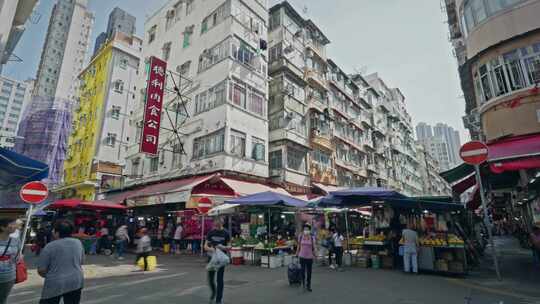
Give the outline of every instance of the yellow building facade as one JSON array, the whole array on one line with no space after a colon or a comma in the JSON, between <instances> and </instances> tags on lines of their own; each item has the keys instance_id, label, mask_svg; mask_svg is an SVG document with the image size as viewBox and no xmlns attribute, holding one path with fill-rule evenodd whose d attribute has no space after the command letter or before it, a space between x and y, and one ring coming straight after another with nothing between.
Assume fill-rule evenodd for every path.
<instances>
[{"instance_id":1,"label":"yellow building facade","mask_svg":"<svg viewBox=\"0 0 540 304\"><path fill-rule=\"evenodd\" d=\"M60 191L63 197L70 198L77 198L87 200L91 200L95 199L96 191L99 186L99 182L94 164L94 157L96 153L97 146L106 103L108 86L111 82L110 75L111 64L113 52L112 42L108 42L92 60L88 66L79 76L81 83L78 96L78 104L75 109L73 117L72 131L69 138L67 156L64 165L64 184Z\"/></svg>"}]
</instances>

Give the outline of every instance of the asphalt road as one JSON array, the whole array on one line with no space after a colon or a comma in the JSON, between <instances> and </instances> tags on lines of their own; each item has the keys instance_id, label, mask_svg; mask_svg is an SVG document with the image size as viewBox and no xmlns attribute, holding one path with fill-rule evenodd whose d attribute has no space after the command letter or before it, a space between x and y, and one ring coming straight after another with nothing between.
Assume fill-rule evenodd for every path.
<instances>
[{"instance_id":1,"label":"asphalt road","mask_svg":"<svg viewBox=\"0 0 540 304\"><path fill-rule=\"evenodd\" d=\"M249 304L266 303L323 304L352 303L411 304L459 304L463 303L480 304L521 304L540 303L511 292L471 285L467 280L429 275L408 275L397 271L350 268L343 272L338 272L322 267L315 267L313 278L313 293L306 293L300 288L288 286L285 267L271 270L252 266L228 266L225 276L225 303ZM135 271L127 265L108 261L96 275L101 277L87 279L83 295L83 304L154 303L176 303L189 304L208 303L209 292L206 283L204 264L201 260L188 260L181 257L167 258L160 258L161 263L157 271L145 273ZM34 281L15 288L7 302L10 304L38 303L41 290L41 281ZM470 302L465 301L467 297L471 298Z\"/></svg>"}]
</instances>

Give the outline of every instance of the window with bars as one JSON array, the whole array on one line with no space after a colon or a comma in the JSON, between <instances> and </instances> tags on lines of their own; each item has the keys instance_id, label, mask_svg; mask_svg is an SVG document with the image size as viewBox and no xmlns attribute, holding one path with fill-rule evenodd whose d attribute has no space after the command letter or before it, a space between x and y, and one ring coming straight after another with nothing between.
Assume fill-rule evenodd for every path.
<instances>
[{"instance_id":1,"label":"window with bars","mask_svg":"<svg viewBox=\"0 0 540 304\"><path fill-rule=\"evenodd\" d=\"M230 153L239 157L244 157L245 155L246 143L246 137L245 133L234 130L231 130L230 135Z\"/></svg>"},{"instance_id":2,"label":"window with bars","mask_svg":"<svg viewBox=\"0 0 540 304\"><path fill-rule=\"evenodd\" d=\"M252 151L251 156L254 160L261 161L265 161L266 159L265 151L266 151L265 141L262 139L256 137L252 137Z\"/></svg>"},{"instance_id":3,"label":"window with bars","mask_svg":"<svg viewBox=\"0 0 540 304\"><path fill-rule=\"evenodd\" d=\"M194 139L193 144L193 158L196 159L203 158L216 153L223 152L224 150L224 145L225 133L223 128L211 134L207 135Z\"/></svg>"},{"instance_id":4,"label":"window with bars","mask_svg":"<svg viewBox=\"0 0 540 304\"><path fill-rule=\"evenodd\" d=\"M150 158L149 163L150 164L149 169L150 173L154 173L158 171L159 165L159 156L155 156L155 157Z\"/></svg>"},{"instance_id":5,"label":"window with bars","mask_svg":"<svg viewBox=\"0 0 540 304\"><path fill-rule=\"evenodd\" d=\"M270 169L279 169L283 168L282 157L282 150L277 150L269 153L269 163Z\"/></svg>"},{"instance_id":6,"label":"window with bars","mask_svg":"<svg viewBox=\"0 0 540 304\"><path fill-rule=\"evenodd\" d=\"M306 161L306 154L304 151L288 146L287 149L287 167L296 171L303 172L307 172Z\"/></svg>"}]
</instances>

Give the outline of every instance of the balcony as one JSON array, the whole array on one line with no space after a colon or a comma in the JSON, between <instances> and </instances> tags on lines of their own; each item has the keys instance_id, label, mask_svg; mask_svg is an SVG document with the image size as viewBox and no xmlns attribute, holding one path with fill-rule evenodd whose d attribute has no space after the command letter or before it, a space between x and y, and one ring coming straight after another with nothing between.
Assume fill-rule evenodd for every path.
<instances>
[{"instance_id":1,"label":"balcony","mask_svg":"<svg viewBox=\"0 0 540 304\"><path fill-rule=\"evenodd\" d=\"M334 148L331 141L331 137L330 134L324 134L317 130L312 130L311 133L311 143L322 147L328 150L333 151L334 151Z\"/></svg>"},{"instance_id":2,"label":"balcony","mask_svg":"<svg viewBox=\"0 0 540 304\"><path fill-rule=\"evenodd\" d=\"M336 170L330 167L323 165L320 164L316 162L311 162L310 167L310 175L312 182L318 182L328 184L337 184L337 174Z\"/></svg>"},{"instance_id":3,"label":"balcony","mask_svg":"<svg viewBox=\"0 0 540 304\"><path fill-rule=\"evenodd\" d=\"M326 52L325 47L315 43L311 40L306 41L306 49L308 56L309 57L313 57L308 55L310 55L310 51L312 51L313 55L317 56L320 60L326 62L327 58L326 56Z\"/></svg>"},{"instance_id":4,"label":"balcony","mask_svg":"<svg viewBox=\"0 0 540 304\"><path fill-rule=\"evenodd\" d=\"M377 173L377 169L375 164L367 164L366 166L367 170L373 172Z\"/></svg>"},{"instance_id":5,"label":"balcony","mask_svg":"<svg viewBox=\"0 0 540 304\"><path fill-rule=\"evenodd\" d=\"M269 74L273 74L283 69L286 69L290 71L296 76L300 79L304 79L304 73L302 69L294 64L289 60L286 58L282 57L280 58L272 61L269 65Z\"/></svg>"},{"instance_id":6,"label":"balcony","mask_svg":"<svg viewBox=\"0 0 540 304\"><path fill-rule=\"evenodd\" d=\"M310 108L314 108L318 110L319 112L323 113L328 107L328 101L325 99L323 99L319 98L312 94L308 94L308 99L307 101Z\"/></svg>"},{"instance_id":7,"label":"balcony","mask_svg":"<svg viewBox=\"0 0 540 304\"><path fill-rule=\"evenodd\" d=\"M362 123L369 127L373 126L372 117L373 116L367 113L362 112L359 116L360 119Z\"/></svg>"},{"instance_id":8,"label":"balcony","mask_svg":"<svg viewBox=\"0 0 540 304\"><path fill-rule=\"evenodd\" d=\"M309 68L305 68L304 71L304 76L307 81L313 85L317 86L320 89L326 91L327 89L326 83L326 79L325 75L320 73L314 69Z\"/></svg>"}]
</instances>

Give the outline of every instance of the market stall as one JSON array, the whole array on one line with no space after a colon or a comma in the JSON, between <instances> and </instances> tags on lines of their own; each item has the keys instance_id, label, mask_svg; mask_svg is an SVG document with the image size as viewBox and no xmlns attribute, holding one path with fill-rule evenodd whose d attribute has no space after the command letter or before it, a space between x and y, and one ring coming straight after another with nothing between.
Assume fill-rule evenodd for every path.
<instances>
[{"instance_id":1,"label":"market stall","mask_svg":"<svg viewBox=\"0 0 540 304\"><path fill-rule=\"evenodd\" d=\"M116 227L123 223L126 217L126 206L106 201L86 201L78 199L65 199L56 201L45 208L45 210L53 210L56 212L53 218L50 218L49 227L53 224L56 219L67 219L74 223L75 227L75 231L73 237L80 239L84 247L87 254L96 254L99 252L98 243L103 236L99 233L101 228L108 228L110 238L113 234ZM46 226L46 223L41 223L41 225Z\"/></svg>"},{"instance_id":2,"label":"market stall","mask_svg":"<svg viewBox=\"0 0 540 304\"><path fill-rule=\"evenodd\" d=\"M463 240L457 236L455 217L459 217L463 210L462 205L432 200L425 200L407 197L399 193L380 188L360 188L334 192L323 200L323 204L345 207L362 207L369 206L373 209L369 227L369 236L365 238L354 238L351 243L362 247L357 253L356 260L357 264L364 267L383 268L395 268L401 266L400 249L401 230L406 227L413 227L418 233L420 237L419 260L419 268L423 270L457 274L464 274L467 270L467 256Z\"/></svg>"},{"instance_id":3,"label":"market stall","mask_svg":"<svg viewBox=\"0 0 540 304\"><path fill-rule=\"evenodd\" d=\"M240 233L233 239L232 258L239 260L240 256L248 263L254 265L260 263L262 267L274 268L289 263L291 258L288 254L294 251L294 241L296 229L296 218L298 209L306 206L307 202L290 196L270 191L246 196L236 199L226 201L227 204L234 204L237 209L236 214L243 214L243 218L239 218L240 222Z\"/></svg>"}]
</instances>

